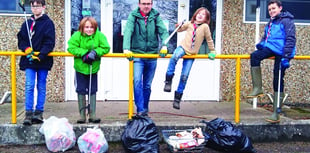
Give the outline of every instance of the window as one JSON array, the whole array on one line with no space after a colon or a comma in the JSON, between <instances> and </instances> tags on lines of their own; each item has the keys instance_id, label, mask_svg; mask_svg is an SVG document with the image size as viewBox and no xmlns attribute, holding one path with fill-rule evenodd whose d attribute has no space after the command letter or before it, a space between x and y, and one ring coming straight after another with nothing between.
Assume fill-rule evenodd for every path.
<instances>
[{"instance_id":1,"label":"window","mask_svg":"<svg viewBox=\"0 0 310 153\"><path fill-rule=\"evenodd\" d=\"M283 8L283 10L286 10L293 14L295 19L295 23L310 23L310 16L306 13L309 9L310 11L310 1L308 0L281 0ZM251 22L256 20L256 0L244 0L244 6L245 6L244 10L245 16L244 14L245 19L245 22ZM270 19L267 6L268 0L261 0L260 3L260 21L264 21L266 22Z\"/></svg>"},{"instance_id":2,"label":"window","mask_svg":"<svg viewBox=\"0 0 310 153\"><path fill-rule=\"evenodd\" d=\"M21 7L20 9L19 2L21 0L11 0L9 3L8 0L0 0L0 13L12 13L19 14L23 13L23 11ZM31 0L25 0L25 5L26 13L31 13L31 11L29 1Z\"/></svg>"}]
</instances>

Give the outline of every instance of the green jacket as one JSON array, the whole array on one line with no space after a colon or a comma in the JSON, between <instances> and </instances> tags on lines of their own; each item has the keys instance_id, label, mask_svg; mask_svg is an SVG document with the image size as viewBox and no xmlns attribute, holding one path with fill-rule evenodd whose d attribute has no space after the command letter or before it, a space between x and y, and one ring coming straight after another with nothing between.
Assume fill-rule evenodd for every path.
<instances>
[{"instance_id":1,"label":"green jacket","mask_svg":"<svg viewBox=\"0 0 310 153\"><path fill-rule=\"evenodd\" d=\"M92 73L96 73L99 71L101 59L100 57L103 55L108 53L110 49L110 47L106 38L104 34L97 30L92 36L82 35L80 31L78 31L73 34L68 42L68 52L69 52L74 55L74 67L77 72L87 75L90 74L90 65L86 63L83 62L82 57L84 55L93 49L96 51L97 55L99 58L95 61L92 64Z\"/></svg>"},{"instance_id":2,"label":"green jacket","mask_svg":"<svg viewBox=\"0 0 310 153\"><path fill-rule=\"evenodd\" d=\"M146 54L144 53L153 54L157 54L159 50L159 41L158 36L161 38L162 42L167 38L169 37L168 31L167 30L162 19L160 18L159 13L155 9L151 9L147 19L147 26L145 26L145 24L144 17L141 15L139 7L130 13L127 20L126 27L124 33L123 46L123 50L129 50L135 53Z\"/></svg>"}]
</instances>

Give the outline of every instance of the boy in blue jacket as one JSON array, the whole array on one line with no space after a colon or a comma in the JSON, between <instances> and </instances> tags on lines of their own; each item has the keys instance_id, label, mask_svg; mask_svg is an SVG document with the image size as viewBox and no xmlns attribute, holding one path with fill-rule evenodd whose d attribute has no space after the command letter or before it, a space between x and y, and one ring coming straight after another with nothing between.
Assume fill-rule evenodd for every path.
<instances>
[{"instance_id":1,"label":"boy in blue jacket","mask_svg":"<svg viewBox=\"0 0 310 153\"><path fill-rule=\"evenodd\" d=\"M294 16L288 12L282 10L282 5L281 1L277 0L270 0L268 4L268 9L270 17L270 21L268 23L265 27L265 32L261 42L256 45L257 50L251 54L251 75L252 77L253 91L246 97L251 98L258 97L263 95L261 69L260 65L261 61L265 59L270 57L275 56L274 69L273 87L274 91L273 106L273 113L266 121L274 123L280 122L280 117L277 111L278 92L280 92L280 107L283 100L284 95L283 91L284 87L284 80L285 70L290 67L289 61L294 57L296 49L295 45L296 45L294 18ZM278 84L280 78L280 91L278 91ZM279 70L281 67L281 76L279 79Z\"/></svg>"},{"instance_id":2,"label":"boy in blue jacket","mask_svg":"<svg viewBox=\"0 0 310 153\"><path fill-rule=\"evenodd\" d=\"M31 10L33 14L30 19L23 23L20 30L17 35L18 39L18 48L27 54L27 56L22 56L19 65L21 70L25 71L26 80L25 85L25 106L26 116L23 122L24 125L30 125L34 123L43 123L43 117L44 107L46 95L46 81L49 69L51 70L53 63L53 57L47 55L52 52L55 46L55 29L53 21L44 13L46 7L45 0L30 0ZM37 78L37 103L34 110L34 89L36 80ZM28 24L29 32L27 30L26 24ZM32 53L39 52L37 56ZM28 33L30 34L31 44L29 38Z\"/></svg>"}]
</instances>

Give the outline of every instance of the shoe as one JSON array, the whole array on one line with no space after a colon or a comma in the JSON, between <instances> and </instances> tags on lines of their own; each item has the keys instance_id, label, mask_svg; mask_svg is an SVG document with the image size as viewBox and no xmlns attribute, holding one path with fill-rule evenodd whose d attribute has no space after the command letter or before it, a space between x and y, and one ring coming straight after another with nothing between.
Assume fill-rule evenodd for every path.
<instances>
[{"instance_id":1,"label":"shoe","mask_svg":"<svg viewBox=\"0 0 310 153\"><path fill-rule=\"evenodd\" d=\"M35 124L39 124L43 123L43 111L37 110L34 112L34 114L32 118L32 123Z\"/></svg>"},{"instance_id":2,"label":"shoe","mask_svg":"<svg viewBox=\"0 0 310 153\"><path fill-rule=\"evenodd\" d=\"M32 125L32 121L33 113L32 111L26 111L25 118L23 122L23 125L28 126Z\"/></svg>"}]
</instances>

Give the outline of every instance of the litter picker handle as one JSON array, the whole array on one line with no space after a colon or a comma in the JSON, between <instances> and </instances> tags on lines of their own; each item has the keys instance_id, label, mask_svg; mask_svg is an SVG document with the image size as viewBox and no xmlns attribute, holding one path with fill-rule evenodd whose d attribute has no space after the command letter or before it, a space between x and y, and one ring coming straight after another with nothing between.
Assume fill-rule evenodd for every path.
<instances>
[{"instance_id":1,"label":"litter picker handle","mask_svg":"<svg viewBox=\"0 0 310 153\"><path fill-rule=\"evenodd\" d=\"M178 25L178 26L169 36L164 42L164 44L167 44L173 36L177 31L184 23L186 20L184 19L181 24Z\"/></svg>"},{"instance_id":2,"label":"litter picker handle","mask_svg":"<svg viewBox=\"0 0 310 153\"><path fill-rule=\"evenodd\" d=\"M24 5L19 2L19 6L21 7L24 12L25 12L25 8Z\"/></svg>"}]
</instances>

